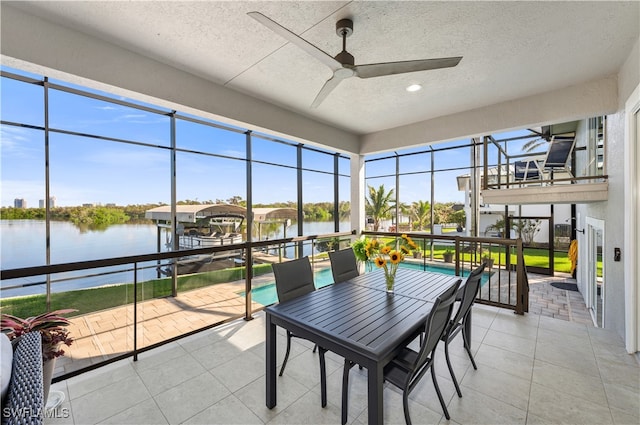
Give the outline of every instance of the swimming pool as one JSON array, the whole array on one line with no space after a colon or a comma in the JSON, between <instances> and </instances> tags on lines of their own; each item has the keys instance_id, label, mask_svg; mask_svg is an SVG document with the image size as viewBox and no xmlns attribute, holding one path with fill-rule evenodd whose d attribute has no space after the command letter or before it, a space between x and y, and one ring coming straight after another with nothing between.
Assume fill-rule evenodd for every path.
<instances>
[{"instance_id":1,"label":"swimming pool","mask_svg":"<svg viewBox=\"0 0 640 425\"><path fill-rule=\"evenodd\" d=\"M276 303L278 300L274 282L252 289L252 300L257 303L267 306ZM425 268L422 264L410 263L401 263L399 267L419 270L423 270L442 273L444 274L455 275L455 271L453 268L429 265ZM326 268L315 273L314 277L316 289L333 284L333 277L330 268ZM481 280L481 286L485 284L490 278L490 273L485 272ZM463 277L467 276L471 271L463 271ZM241 296L245 297L245 291L237 293Z\"/></svg>"}]
</instances>

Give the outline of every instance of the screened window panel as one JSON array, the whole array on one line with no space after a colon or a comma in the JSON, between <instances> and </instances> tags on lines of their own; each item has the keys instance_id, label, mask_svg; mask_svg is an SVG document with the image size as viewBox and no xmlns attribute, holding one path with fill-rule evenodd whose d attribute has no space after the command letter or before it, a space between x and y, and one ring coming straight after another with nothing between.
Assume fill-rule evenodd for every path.
<instances>
[{"instance_id":1,"label":"screened window panel","mask_svg":"<svg viewBox=\"0 0 640 425\"><path fill-rule=\"evenodd\" d=\"M51 89L49 93L49 122L50 128L63 130L90 135L94 135L162 146L170 146L170 117L97 99L77 95L59 90Z\"/></svg>"}]
</instances>

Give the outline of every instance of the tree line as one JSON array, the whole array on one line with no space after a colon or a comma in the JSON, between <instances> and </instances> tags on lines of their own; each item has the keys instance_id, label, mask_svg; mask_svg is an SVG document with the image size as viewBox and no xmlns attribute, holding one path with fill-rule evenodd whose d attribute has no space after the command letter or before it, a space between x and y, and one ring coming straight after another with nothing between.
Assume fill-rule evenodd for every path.
<instances>
[{"instance_id":1,"label":"tree line","mask_svg":"<svg viewBox=\"0 0 640 425\"><path fill-rule=\"evenodd\" d=\"M391 219L395 214L396 210L409 220L408 224L411 229L416 230L424 230L431 225L431 217L433 209L433 224L445 224L454 223L459 226L464 226L466 219L466 214L462 208L455 209L456 204L452 202L446 203L435 203L432 207L429 201L416 201L410 204L404 203L397 204L394 197L394 189L385 190L384 184L376 188L372 186L368 186L365 209L366 214L373 222L373 230L378 231L383 220Z\"/></svg>"},{"instance_id":2,"label":"tree line","mask_svg":"<svg viewBox=\"0 0 640 425\"><path fill-rule=\"evenodd\" d=\"M56 207L50 208L50 219L58 221L70 221L77 225L87 225L95 227L104 227L112 224L151 222L145 218L145 212L150 209L168 204L158 203L156 204L141 204L122 206L82 206ZM378 230L382 220L390 219L395 212L394 189L387 191L382 184L379 188L368 187L365 210L367 217L374 220L374 230ZM423 230L431 224L431 204L426 201L418 201L411 204L399 204L399 210L405 217L409 217L411 226L416 230ZM334 204L331 202L303 203L303 213L306 221L334 221ZM433 206L434 218L434 224L443 223L455 223L464 226L465 218L464 211L454 209L454 203L437 203ZM44 220L46 216L46 208L26 208L0 207L0 218L9 220L18 219ZM235 196L225 200L219 199L213 199L201 201L188 199L177 201L178 205L230 204L246 207L246 200L239 196ZM350 215L350 201L341 201L338 206L338 215L339 221L348 220ZM258 208L297 208L297 203L290 201L265 204L254 204Z\"/></svg>"}]
</instances>

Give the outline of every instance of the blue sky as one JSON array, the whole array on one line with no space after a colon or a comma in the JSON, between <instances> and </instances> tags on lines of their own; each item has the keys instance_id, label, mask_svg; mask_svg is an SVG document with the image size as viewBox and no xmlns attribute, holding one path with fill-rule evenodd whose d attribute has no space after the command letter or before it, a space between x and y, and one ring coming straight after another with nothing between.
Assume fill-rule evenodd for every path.
<instances>
[{"instance_id":1,"label":"blue sky","mask_svg":"<svg viewBox=\"0 0 640 425\"><path fill-rule=\"evenodd\" d=\"M71 94L57 90L49 90L49 124L51 128L152 145L146 146L101 140L51 132L50 137L50 195L56 197L57 206L81 205L87 203L115 204L119 205L170 202L170 150L166 149L170 146L170 119L166 116ZM245 135L178 120L176 131L178 147L220 155L225 158L179 151L177 156L177 199L225 200L237 195L245 197ZM43 131L6 125L0 128L1 206L13 206L15 198L25 198L29 207L37 207L40 200L45 198L44 153ZM43 88L2 78L0 115L3 121L19 122L40 127L44 125ZM296 172L291 168L257 165L254 169L254 203L288 202L296 199ZM289 166L296 166L296 151L294 147L255 138L252 147L253 159ZM333 202L333 176L308 170L304 175L303 202ZM401 201L406 203L430 199L429 174L401 176L400 185ZM436 173L436 202L462 201L464 195L457 190L456 176L468 172L463 170ZM468 149L436 153L436 169L456 168L470 163ZM305 150L303 154L303 167L319 171L332 171L333 156ZM401 173L429 170L429 154L401 157ZM372 162L367 168L367 176L391 174L395 169L395 159ZM376 178L367 180L367 184L389 188L395 185L395 178ZM349 180L340 178L341 200L348 200ZM42 77L3 67L7 71L40 79ZM340 163L340 172L349 173L348 159ZM96 93L100 92L51 80L57 83ZM446 145L460 145L468 140L451 142ZM421 151L427 148L413 148L412 152ZM506 137L517 133L512 132L500 137ZM159 110L165 109L149 105Z\"/></svg>"}]
</instances>

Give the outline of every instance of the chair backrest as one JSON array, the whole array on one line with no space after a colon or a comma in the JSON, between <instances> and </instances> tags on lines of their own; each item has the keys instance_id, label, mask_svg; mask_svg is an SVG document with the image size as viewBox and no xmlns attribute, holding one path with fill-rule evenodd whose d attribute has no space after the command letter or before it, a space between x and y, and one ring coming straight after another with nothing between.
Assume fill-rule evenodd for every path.
<instances>
[{"instance_id":1,"label":"chair backrest","mask_svg":"<svg viewBox=\"0 0 640 425\"><path fill-rule=\"evenodd\" d=\"M480 286L480 283L486 264L484 263L472 271L468 277L464 287L462 296L459 307L455 315L451 321L452 325L460 322L468 313L473 304Z\"/></svg>"},{"instance_id":2,"label":"chair backrest","mask_svg":"<svg viewBox=\"0 0 640 425\"><path fill-rule=\"evenodd\" d=\"M514 164L514 176L515 180L520 180L539 179L540 177L539 169L533 160L527 161L516 161Z\"/></svg>"},{"instance_id":3,"label":"chair backrest","mask_svg":"<svg viewBox=\"0 0 640 425\"><path fill-rule=\"evenodd\" d=\"M553 168L565 168L568 160L574 148L575 142L575 138L562 139L552 138L544 163L544 168L548 169Z\"/></svg>"},{"instance_id":4,"label":"chair backrest","mask_svg":"<svg viewBox=\"0 0 640 425\"><path fill-rule=\"evenodd\" d=\"M329 255L334 283L340 283L358 276L359 275L356 257L352 248L348 248L342 250L329 252Z\"/></svg>"},{"instance_id":5,"label":"chair backrest","mask_svg":"<svg viewBox=\"0 0 640 425\"><path fill-rule=\"evenodd\" d=\"M275 276L277 293L279 302L284 302L295 298L310 292L316 290L313 279L313 274L308 256L303 258L279 263L272 264L272 268Z\"/></svg>"},{"instance_id":6,"label":"chair backrest","mask_svg":"<svg viewBox=\"0 0 640 425\"><path fill-rule=\"evenodd\" d=\"M437 298L425 325L425 334L417 357L416 362L413 366L410 379L421 376L421 370L426 363L431 353L436 347L444 332L451 318L453 308L457 292L462 281L460 278L450 287Z\"/></svg>"}]
</instances>

